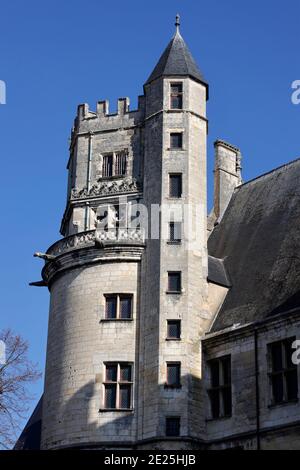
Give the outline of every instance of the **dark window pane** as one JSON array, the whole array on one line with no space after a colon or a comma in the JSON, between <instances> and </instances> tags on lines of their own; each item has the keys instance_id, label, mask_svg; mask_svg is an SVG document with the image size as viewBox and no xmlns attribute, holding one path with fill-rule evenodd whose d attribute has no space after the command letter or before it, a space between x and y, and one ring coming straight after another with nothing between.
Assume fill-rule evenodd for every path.
<instances>
[{"instance_id":1,"label":"dark window pane","mask_svg":"<svg viewBox=\"0 0 300 470\"><path fill-rule=\"evenodd\" d=\"M172 96L171 97L171 109L182 109L182 95L174 95Z\"/></svg>"},{"instance_id":2,"label":"dark window pane","mask_svg":"<svg viewBox=\"0 0 300 470\"><path fill-rule=\"evenodd\" d=\"M126 174L127 158L127 152L123 151L122 152L118 152L116 153L115 170L115 176L122 176Z\"/></svg>"},{"instance_id":3,"label":"dark window pane","mask_svg":"<svg viewBox=\"0 0 300 470\"><path fill-rule=\"evenodd\" d=\"M297 399L298 395L298 387L297 372L297 368L293 369L295 370L287 371L285 376L286 378L287 398L287 400L292 400Z\"/></svg>"},{"instance_id":4,"label":"dark window pane","mask_svg":"<svg viewBox=\"0 0 300 470\"><path fill-rule=\"evenodd\" d=\"M167 337L169 338L180 339L180 327L181 325L180 320L171 320L169 321L168 322L168 328Z\"/></svg>"},{"instance_id":5,"label":"dark window pane","mask_svg":"<svg viewBox=\"0 0 300 470\"><path fill-rule=\"evenodd\" d=\"M277 342L271 345L272 363L272 370L273 372L282 370L283 369L282 352L282 342Z\"/></svg>"},{"instance_id":6,"label":"dark window pane","mask_svg":"<svg viewBox=\"0 0 300 470\"><path fill-rule=\"evenodd\" d=\"M170 418L166 418L166 436L173 436L173 437L181 435L180 434L180 418L178 417L168 417Z\"/></svg>"},{"instance_id":7,"label":"dark window pane","mask_svg":"<svg viewBox=\"0 0 300 470\"><path fill-rule=\"evenodd\" d=\"M272 387L273 399L274 403L279 403L283 402L284 398L283 391L283 374L280 373L273 376L272 377Z\"/></svg>"},{"instance_id":8,"label":"dark window pane","mask_svg":"<svg viewBox=\"0 0 300 470\"><path fill-rule=\"evenodd\" d=\"M180 364L167 364L167 384L171 386L177 386L177 388L180 384Z\"/></svg>"},{"instance_id":9,"label":"dark window pane","mask_svg":"<svg viewBox=\"0 0 300 470\"><path fill-rule=\"evenodd\" d=\"M181 222L170 222L169 227L169 240L171 241L180 242L181 240Z\"/></svg>"},{"instance_id":10,"label":"dark window pane","mask_svg":"<svg viewBox=\"0 0 300 470\"><path fill-rule=\"evenodd\" d=\"M182 109L182 84L180 83L176 84L171 84L171 109Z\"/></svg>"},{"instance_id":11,"label":"dark window pane","mask_svg":"<svg viewBox=\"0 0 300 470\"><path fill-rule=\"evenodd\" d=\"M171 292L180 292L181 290L181 275L179 272L176 272L172 273L168 273L168 290Z\"/></svg>"},{"instance_id":12,"label":"dark window pane","mask_svg":"<svg viewBox=\"0 0 300 470\"><path fill-rule=\"evenodd\" d=\"M223 408L224 412L224 416L231 416L232 408L232 402L231 387L227 387L222 390Z\"/></svg>"},{"instance_id":13,"label":"dark window pane","mask_svg":"<svg viewBox=\"0 0 300 470\"><path fill-rule=\"evenodd\" d=\"M113 176L113 155L107 155L103 157L103 164L102 175L105 177L109 177Z\"/></svg>"},{"instance_id":14,"label":"dark window pane","mask_svg":"<svg viewBox=\"0 0 300 470\"><path fill-rule=\"evenodd\" d=\"M116 382L117 380L117 365L107 365L106 368L106 381L111 381Z\"/></svg>"},{"instance_id":15,"label":"dark window pane","mask_svg":"<svg viewBox=\"0 0 300 470\"><path fill-rule=\"evenodd\" d=\"M107 297L106 300L106 318L111 319L112 319L116 318L117 312L117 296L112 296L114 297Z\"/></svg>"},{"instance_id":16,"label":"dark window pane","mask_svg":"<svg viewBox=\"0 0 300 470\"><path fill-rule=\"evenodd\" d=\"M169 193L170 197L175 198L180 198L182 195L182 175L180 174L170 174L169 177Z\"/></svg>"},{"instance_id":17,"label":"dark window pane","mask_svg":"<svg viewBox=\"0 0 300 470\"><path fill-rule=\"evenodd\" d=\"M112 408L112 409L116 408L116 385L109 384L108 386L106 383L105 388L105 408Z\"/></svg>"},{"instance_id":18,"label":"dark window pane","mask_svg":"<svg viewBox=\"0 0 300 470\"><path fill-rule=\"evenodd\" d=\"M171 94L178 94L182 93L182 83L173 83L175 84L171 84Z\"/></svg>"},{"instance_id":19,"label":"dark window pane","mask_svg":"<svg viewBox=\"0 0 300 470\"><path fill-rule=\"evenodd\" d=\"M122 385L124 384L120 385L119 394L120 394L119 401L120 401L119 406L120 408L127 409L131 408L131 385Z\"/></svg>"},{"instance_id":20,"label":"dark window pane","mask_svg":"<svg viewBox=\"0 0 300 470\"><path fill-rule=\"evenodd\" d=\"M182 148L182 133L171 133L170 136L170 146L172 149L181 148Z\"/></svg>"},{"instance_id":21,"label":"dark window pane","mask_svg":"<svg viewBox=\"0 0 300 470\"><path fill-rule=\"evenodd\" d=\"M220 394L219 390L212 390L209 392L211 408L211 412L212 418L219 418L220 416Z\"/></svg>"},{"instance_id":22,"label":"dark window pane","mask_svg":"<svg viewBox=\"0 0 300 470\"><path fill-rule=\"evenodd\" d=\"M222 360L223 378L223 385L229 385L231 382L231 365L230 358L226 358Z\"/></svg>"},{"instance_id":23,"label":"dark window pane","mask_svg":"<svg viewBox=\"0 0 300 470\"><path fill-rule=\"evenodd\" d=\"M132 297L130 296L121 296L120 299L120 318L123 319L130 319L132 315Z\"/></svg>"},{"instance_id":24,"label":"dark window pane","mask_svg":"<svg viewBox=\"0 0 300 470\"><path fill-rule=\"evenodd\" d=\"M132 380L131 375L131 365L127 364L121 364L120 367L120 381L128 381L130 382Z\"/></svg>"},{"instance_id":25,"label":"dark window pane","mask_svg":"<svg viewBox=\"0 0 300 470\"><path fill-rule=\"evenodd\" d=\"M213 387L217 387L220 385L219 378L219 361L217 360L215 361L211 361L210 365L211 377L211 386Z\"/></svg>"},{"instance_id":26,"label":"dark window pane","mask_svg":"<svg viewBox=\"0 0 300 470\"><path fill-rule=\"evenodd\" d=\"M295 338L291 338L285 341L285 349L286 363L286 367L288 368L292 368L297 366L292 362L292 356L296 349L292 348L293 341L294 343Z\"/></svg>"}]
</instances>

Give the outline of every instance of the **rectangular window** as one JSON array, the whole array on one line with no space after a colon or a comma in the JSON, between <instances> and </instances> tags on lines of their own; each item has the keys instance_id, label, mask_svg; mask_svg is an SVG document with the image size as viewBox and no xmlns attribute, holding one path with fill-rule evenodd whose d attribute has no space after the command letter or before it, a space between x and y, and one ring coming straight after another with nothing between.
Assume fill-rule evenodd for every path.
<instances>
[{"instance_id":1,"label":"rectangular window","mask_svg":"<svg viewBox=\"0 0 300 470\"><path fill-rule=\"evenodd\" d=\"M181 198L182 196L182 174L170 174L169 177L169 197L174 198Z\"/></svg>"},{"instance_id":2,"label":"rectangular window","mask_svg":"<svg viewBox=\"0 0 300 470\"><path fill-rule=\"evenodd\" d=\"M127 153L126 151L122 151L120 152L116 152L115 157L115 176L122 176L126 175L127 161Z\"/></svg>"},{"instance_id":3,"label":"rectangular window","mask_svg":"<svg viewBox=\"0 0 300 470\"><path fill-rule=\"evenodd\" d=\"M105 294L105 318L109 320L125 320L132 319L132 311L133 301L132 303L133 298L132 294Z\"/></svg>"},{"instance_id":4,"label":"rectangular window","mask_svg":"<svg viewBox=\"0 0 300 470\"><path fill-rule=\"evenodd\" d=\"M171 363L167 363L167 377L166 386L169 387L178 388L180 387L181 365L178 361L178 363L169 362Z\"/></svg>"},{"instance_id":5,"label":"rectangular window","mask_svg":"<svg viewBox=\"0 0 300 470\"><path fill-rule=\"evenodd\" d=\"M123 151L113 152L103 156L102 171L102 177L108 178L109 177L121 177L127 175L127 170L128 150L121 150Z\"/></svg>"},{"instance_id":6,"label":"rectangular window","mask_svg":"<svg viewBox=\"0 0 300 470\"><path fill-rule=\"evenodd\" d=\"M182 135L183 137L182 132L177 132L175 133L171 133L170 136L170 148L173 149L181 149L182 147L182 140L183 142Z\"/></svg>"},{"instance_id":7,"label":"rectangular window","mask_svg":"<svg viewBox=\"0 0 300 470\"><path fill-rule=\"evenodd\" d=\"M132 409L132 389L133 385L132 378L132 365L127 363L107 363L105 366L104 398L104 409Z\"/></svg>"},{"instance_id":8,"label":"rectangular window","mask_svg":"<svg viewBox=\"0 0 300 470\"><path fill-rule=\"evenodd\" d=\"M166 436L173 437L180 436L180 417L167 417L166 420Z\"/></svg>"},{"instance_id":9,"label":"rectangular window","mask_svg":"<svg viewBox=\"0 0 300 470\"><path fill-rule=\"evenodd\" d=\"M106 310L105 308L106 314L106 318L109 319L116 319L117 317L117 300L118 300L117 296L107 296L106 299Z\"/></svg>"},{"instance_id":10,"label":"rectangular window","mask_svg":"<svg viewBox=\"0 0 300 470\"><path fill-rule=\"evenodd\" d=\"M109 177L113 176L113 154L108 154L110 155L106 155L103 157L103 161L102 176L105 177Z\"/></svg>"},{"instance_id":11,"label":"rectangular window","mask_svg":"<svg viewBox=\"0 0 300 470\"><path fill-rule=\"evenodd\" d=\"M128 296L122 295L120 297L120 318L123 319L130 319L132 316L132 296Z\"/></svg>"},{"instance_id":12,"label":"rectangular window","mask_svg":"<svg viewBox=\"0 0 300 470\"><path fill-rule=\"evenodd\" d=\"M181 321L179 320L168 320L167 323L167 339L171 339L176 340L180 339L181 335Z\"/></svg>"},{"instance_id":13,"label":"rectangular window","mask_svg":"<svg viewBox=\"0 0 300 470\"><path fill-rule=\"evenodd\" d=\"M170 242L179 243L181 242L181 222L170 222L169 225L169 240Z\"/></svg>"},{"instance_id":14,"label":"rectangular window","mask_svg":"<svg viewBox=\"0 0 300 470\"><path fill-rule=\"evenodd\" d=\"M210 387L208 391L210 400L211 410L211 417L215 419L225 417L231 416L232 410L231 374L231 357L226 355L225 357L214 359L208 362L210 373Z\"/></svg>"},{"instance_id":15,"label":"rectangular window","mask_svg":"<svg viewBox=\"0 0 300 470\"><path fill-rule=\"evenodd\" d=\"M291 359L294 351L292 344L296 338L292 337L287 339L268 344L269 352L269 357L270 373L269 373L272 397L272 405L298 400L298 388L297 365L293 363Z\"/></svg>"},{"instance_id":16,"label":"rectangular window","mask_svg":"<svg viewBox=\"0 0 300 470\"><path fill-rule=\"evenodd\" d=\"M171 109L182 109L182 83L171 83L170 86L170 95L171 101L170 99Z\"/></svg>"},{"instance_id":17,"label":"rectangular window","mask_svg":"<svg viewBox=\"0 0 300 470\"><path fill-rule=\"evenodd\" d=\"M168 292L173 293L181 293L181 272L168 272Z\"/></svg>"}]
</instances>

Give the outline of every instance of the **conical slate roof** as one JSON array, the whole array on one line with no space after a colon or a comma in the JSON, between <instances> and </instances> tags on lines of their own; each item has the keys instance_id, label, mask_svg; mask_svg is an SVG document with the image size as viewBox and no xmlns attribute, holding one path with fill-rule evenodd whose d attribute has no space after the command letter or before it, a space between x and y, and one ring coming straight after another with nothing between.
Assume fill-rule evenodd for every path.
<instances>
[{"instance_id":1,"label":"conical slate roof","mask_svg":"<svg viewBox=\"0 0 300 470\"><path fill-rule=\"evenodd\" d=\"M176 33L161 56L157 64L145 84L146 85L159 77L168 76L188 76L205 85L208 86L208 85L199 69L179 31L177 27Z\"/></svg>"}]
</instances>

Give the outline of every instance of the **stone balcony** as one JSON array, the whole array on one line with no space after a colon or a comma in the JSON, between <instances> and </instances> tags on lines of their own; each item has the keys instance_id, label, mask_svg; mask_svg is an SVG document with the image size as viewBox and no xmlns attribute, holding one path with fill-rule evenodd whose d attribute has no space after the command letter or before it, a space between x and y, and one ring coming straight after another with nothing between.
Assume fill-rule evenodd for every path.
<instances>
[{"instance_id":1,"label":"stone balcony","mask_svg":"<svg viewBox=\"0 0 300 470\"><path fill-rule=\"evenodd\" d=\"M47 251L47 255L54 256L58 256L65 253L76 250L91 247L101 247L118 245L131 246L143 246L145 243L144 229L130 228L112 228L107 230L92 230L78 233L62 239L53 244Z\"/></svg>"}]
</instances>

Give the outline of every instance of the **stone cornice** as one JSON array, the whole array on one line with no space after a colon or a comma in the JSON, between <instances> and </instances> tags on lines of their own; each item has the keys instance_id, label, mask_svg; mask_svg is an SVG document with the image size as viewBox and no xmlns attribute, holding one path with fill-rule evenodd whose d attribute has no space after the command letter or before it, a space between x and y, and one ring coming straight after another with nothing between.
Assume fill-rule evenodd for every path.
<instances>
[{"instance_id":1,"label":"stone cornice","mask_svg":"<svg viewBox=\"0 0 300 470\"><path fill-rule=\"evenodd\" d=\"M45 263L45 265L42 270L42 277L44 281L49 288L54 280L68 270L85 267L89 265L108 263L133 262L140 262L144 247L144 243L134 242L131 241L126 243L118 242L108 242L102 245L90 244L90 245L67 251L61 254L57 255L55 259Z\"/></svg>"}]
</instances>

